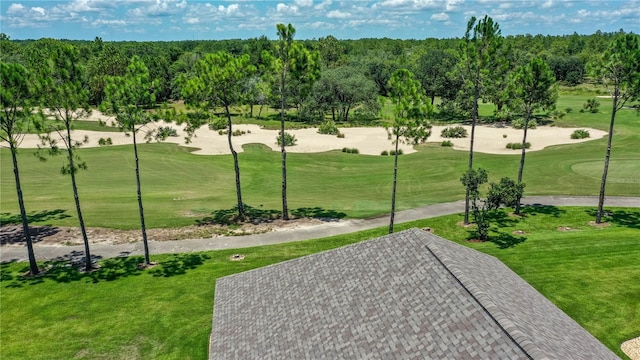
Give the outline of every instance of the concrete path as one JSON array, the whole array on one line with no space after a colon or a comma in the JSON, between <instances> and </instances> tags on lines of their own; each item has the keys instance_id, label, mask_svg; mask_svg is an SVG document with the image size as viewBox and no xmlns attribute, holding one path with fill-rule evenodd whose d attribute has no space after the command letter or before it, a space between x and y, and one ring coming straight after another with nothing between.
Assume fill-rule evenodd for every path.
<instances>
[{"instance_id":1,"label":"concrete path","mask_svg":"<svg viewBox=\"0 0 640 360\"><path fill-rule=\"evenodd\" d=\"M151 254L180 253L239 248L266 245L312 239L360 231L388 225L389 220L388 216L367 219L352 219L325 223L302 228L284 230L252 235L169 241L149 241L149 247ZM457 201L448 203L436 204L398 212L395 219L396 224L411 221L464 212L464 201ZM596 207L598 199L594 196L583 197L569 196L531 196L522 199L523 204L536 204L558 206L591 206ZM143 247L142 242L115 245L105 244L91 244L91 252L93 256L104 258L132 255L143 255ZM37 260L48 260L73 254L78 257L83 251L83 246L72 246L35 244L34 249ZM26 245L2 245L0 249L0 261L27 261ZM607 197L605 205L609 207L640 207L640 197Z\"/></svg>"}]
</instances>

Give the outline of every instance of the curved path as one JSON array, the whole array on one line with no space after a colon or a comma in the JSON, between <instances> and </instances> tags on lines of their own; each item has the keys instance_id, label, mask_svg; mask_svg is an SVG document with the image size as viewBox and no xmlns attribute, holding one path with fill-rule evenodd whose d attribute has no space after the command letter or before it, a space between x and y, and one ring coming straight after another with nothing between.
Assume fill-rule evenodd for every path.
<instances>
[{"instance_id":1,"label":"curved path","mask_svg":"<svg viewBox=\"0 0 640 360\"><path fill-rule=\"evenodd\" d=\"M325 223L297 229L290 229L253 235L167 241L148 241L151 254L179 253L226 249L249 247L313 239L365 230L388 225L389 220L387 216L365 219L351 219ZM398 212L395 222L399 223L464 212L464 200L455 202L436 204ZM558 206L591 206L596 207L598 199L594 196L530 196L522 199L523 204L534 204ZM143 247L142 242L113 245L109 244L91 244L91 250L92 256L103 258L132 255L143 255ZM83 246L46 245L34 244L35 252L37 260L48 260L71 255L75 257L82 256ZM27 255L25 245L3 245L0 249L0 258L1 262L10 261L27 261ZM640 207L640 197L607 197L605 205L612 207Z\"/></svg>"}]
</instances>

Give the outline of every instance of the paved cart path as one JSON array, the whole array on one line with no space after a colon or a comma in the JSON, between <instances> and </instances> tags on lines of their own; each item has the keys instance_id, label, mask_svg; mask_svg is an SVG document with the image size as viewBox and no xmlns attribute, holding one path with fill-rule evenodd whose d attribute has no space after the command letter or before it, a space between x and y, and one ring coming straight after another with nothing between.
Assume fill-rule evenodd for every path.
<instances>
[{"instance_id":1,"label":"paved cart path","mask_svg":"<svg viewBox=\"0 0 640 360\"><path fill-rule=\"evenodd\" d=\"M180 253L239 248L274 244L313 239L365 230L388 225L389 219L387 215L368 219L350 219L324 223L307 227L293 229L277 230L266 233L241 236L228 236L200 239L190 239L170 241L149 241L150 254ZM464 200L446 203L436 204L398 212L395 219L396 224L411 221L464 212ZM534 204L558 206L597 206L597 196L530 196L522 199L523 204ZM91 244L91 255L103 258L109 258L127 255L143 255L143 246L142 242L121 244ZM83 246L46 245L36 243L34 247L37 260L48 260L69 255L82 256ZM0 258L1 262L10 261L27 261L26 245L2 245L0 249ZM640 208L640 197L607 197L605 205L609 207L635 207Z\"/></svg>"}]
</instances>

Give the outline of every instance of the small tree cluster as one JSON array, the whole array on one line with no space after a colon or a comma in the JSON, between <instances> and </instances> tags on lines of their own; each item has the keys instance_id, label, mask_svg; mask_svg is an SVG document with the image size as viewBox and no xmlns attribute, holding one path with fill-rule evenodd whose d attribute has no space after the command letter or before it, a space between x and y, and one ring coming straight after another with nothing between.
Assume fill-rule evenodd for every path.
<instances>
[{"instance_id":1,"label":"small tree cluster","mask_svg":"<svg viewBox=\"0 0 640 360\"><path fill-rule=\"evenodd\" d=\"M576 130L570 135L571 139L580 139L589 138L590 136L590 134L588 130L580 129Z\"/></svg>"},{"instance_id":2,"label":"small tree cluster","mask_svg":"<svg viewBox=\"0 0 640 360\"><path fill-rule=\"evenodd\" d=\"M517 150L522 149L522 143L508 143L506 146L507 149ZM530 142L526 142L525 145L525 149L529 149L531 147L531 143Z\"/></svg>"},{"instance_id":3,"label":"small tree cluster","mask_svg":"<svg viewBox=\"0 0 640 360\"><path fill-rule=\"evenodd\" d=\"M591 113L597 113L599 110L600 103L597 99L593 98L594 99L588 99L583 105L581 112L583 112L587 111Z\"/></svg>"},{"instance_id":4,"label":"small tree cluster","mask_svg":"<svg viewBox=\"0 0 640 360\"><path fill-rule=\"evenodd\" d=\"M461 126L457 126L453 127L448 127L442 130L441 135L441 137L448 138L466 138L468 135L467 130Z\"/></svg>"},{"instance_id":5,"label":"small tree cluster","mask_svg":"<svg viewBox=\"0 0 640 360\"><path fill-rule=\"evenodd\" d=\"M279 134L276 139L279 146L282 146L282 139L284 139L284 146L292 146L296 145L297 140L294 135L288 132L285 132L283 137L281 132L279 132Z\"/></svg>"}]
</instances>

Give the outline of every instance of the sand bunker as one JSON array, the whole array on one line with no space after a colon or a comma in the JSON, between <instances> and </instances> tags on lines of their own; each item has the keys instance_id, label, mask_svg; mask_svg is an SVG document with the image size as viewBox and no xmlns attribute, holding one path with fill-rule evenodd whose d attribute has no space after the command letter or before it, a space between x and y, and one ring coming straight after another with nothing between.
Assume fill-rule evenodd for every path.
<instances>
[{"instance_id":1,"label":"sand bunker","mask_svg":"<svg viewBox=\"0 0 640 360\"><path fill-rule=\"evenodd\" d=\"M345 148L357 148L360 154L378 155L385 150L390 151L393 147L384 128L359 127L355 128L341 128L344 138L331 135L318 134L316 128L286 130L297 138L297 145L286 148L288 152L297 153L323 152ZM230 154L226 135L222 135L205 127L197 130L190 144L185 144L184 126L159 122L149 125L148 129L169 126L177 130L178 136L166 138L167 142L198 149L193 154L210 155ZM523 131L509 127L487 126L476 126L474 146L474 151L493 154L520 154L520 150L511 150L506 148L507 143L521 143ZM577 128L539 127L528 131L528 140L531 144L530 152L554 145L578 143L604 137L608 133L600 130L585 128L590 134L590 138L582 139L571 139L570 135ZM264 144L275 151L280 149L275 140L279 131L262 129L257 125L234 125L234 130L245 131L244 135L232 137L234 147L238 152L242 152L242 145L256 143ZM113 145L129 145L133 141L122 132L103 132L76 130L71 137L75 139L82 139L86 136L90 141L82 147L97 147L101 138L110 138ZM440 136L441 132L446 126L434 126L428 143L440 143L444 140L452 141L454 150L468 150L470 145L469 138L453 139L445 139ZM20 146L22 148L36 148L40 142L36 135L27 135ZM115 122L112 119L94 110L88 120L103 120L109 125ZM416 152L411 145L403 144L400 147L405 154ZM470 135L471 126L464 126Z\"/></svg>"}]
</instances>

